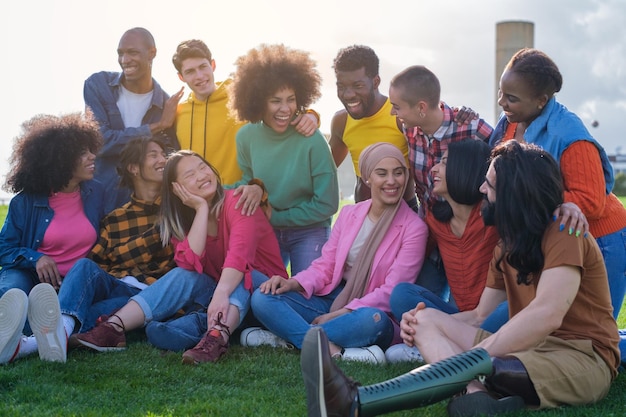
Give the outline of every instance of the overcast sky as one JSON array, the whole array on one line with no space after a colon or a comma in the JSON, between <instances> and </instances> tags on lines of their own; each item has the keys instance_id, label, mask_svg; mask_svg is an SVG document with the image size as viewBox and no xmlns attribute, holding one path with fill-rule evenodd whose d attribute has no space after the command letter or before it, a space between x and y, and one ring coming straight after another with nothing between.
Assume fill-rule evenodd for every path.
<instances>
[{"instance_id":1,"label":"overcast sky","mask_svg":"<svg viewBox=\"0 0 626 417\"><path fill-rule=\"evenodd\" d=\"M535 46L554 58L564 77L564 85L558 99L583 119L599 142L613 155L622 145L621 153L626 153L623 124L626 112L626 0L493 0L477 1L455 0L440 1L406 0L384 1L323 0L294 2L281 0L179 1L149 0L109 0L105 2L78 0L33 0L4 2L0 16L1 88L4 97L1 114L0 161L0 181L4 183L13 141L23 121L38 113L61 113L84 110L82 91L84 79L99 70L118 70L116 47L124 30L140 25L151 31L156 40L158 53L153 65L153 76L170 93L181 87L170 58L180 41L192 38L203 39L212 51L217 64L216 79L222 80L230 75L236 58L261 43L280 43L312 52L323 78L323 96L313 107L322 114L322 130L327 133L333 113L342 106L336 96L332 60L340 48L357 43L372 46L381 60L382 91L387 94L389 78L410 65L421 64L435 71L442 85L442 99L454 106L470 106L489 122L494 124L495 76L495 30L497 22L513 20L533 21ZM589 127L594 119L600 123L597 128Z\"/></svg>"}]
</instances>

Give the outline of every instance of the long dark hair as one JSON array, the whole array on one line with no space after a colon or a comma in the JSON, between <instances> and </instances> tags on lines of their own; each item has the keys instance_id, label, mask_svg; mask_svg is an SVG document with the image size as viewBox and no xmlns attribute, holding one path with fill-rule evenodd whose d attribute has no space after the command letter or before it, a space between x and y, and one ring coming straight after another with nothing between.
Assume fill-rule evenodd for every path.
<instances>
[{"instance_id":1,"label":"long dark hair","mask_svg":"<svg viewBox=\"0 0 626 417\"><path fill-rule=\"evenodd\" d=\"M450 143L447 150L448 154L445 176L449 197L459 204L474 205L482 201L483 195L479 190L488 168L491 149L484 141L469 139L464 139L460 141ZM453 215L452 209L448 201L437 201L433 205L431 210L435 218L441 222L449 222Z\"/></svg>"},{"instance_id":2,"label":"long dark hair","mask_svg":"<svg viewBox=\"0 0 626 417\"><path fill-rule=\"evenodd\" d=\"M221 211L224 199L224 191L219 174L216 168L197 153L189 150L180 150L170 155L164 170L163 179L161 210L161 238L164 246L170 243L170 239L174 237L180 241L182 241L191 228L196 213L194 209L183 204L181 200L174 194L173 190L172 183L177 181L177 167L182 158L195 156L201 159L214 172L217 179L217 189L215 195L210 203L210 213L217 217Z\"/></svg>"},{"instance_id":3,"label":"long dark hair","mask_svg":"<svg viewBox=\"0 0 626 417\"><path fill-rule=\"evenodd\" d=\"M517 283L529 285L533 279L530 275L539 276L545 263L541 245L544 233L552 220L553 213L558 206L563 203L563 188L562 179L558 165L552 156L536 145L524 144L512 140L495 147L492 153L493 166L496 173L495 188L496 195L495 208L495 224L501 238L503 247L502 257L497 260L497 268L501 271L500 265L504 256L509 264L518 271Z\"/></svg>"}]
</instances>

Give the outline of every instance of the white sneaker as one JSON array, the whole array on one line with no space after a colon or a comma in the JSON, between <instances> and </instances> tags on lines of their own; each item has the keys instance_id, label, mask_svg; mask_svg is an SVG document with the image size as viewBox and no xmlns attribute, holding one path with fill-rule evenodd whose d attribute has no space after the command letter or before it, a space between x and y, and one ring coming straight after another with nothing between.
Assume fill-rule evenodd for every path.
<instances>
[{"instance_id":1,"label":"white sneaker","mask_svg":"<svg viewBox=\"0 0 626 417\"><path fill-rule=\"evenodd\" d=\"M292 344L277 336L268 330L263 329L259 327L251 327L243 330L240 337L240 345L247 347L254 347L264 345L268 345L274 347L279 347L293 349L294 347Z\"/></svg>"},{"instance_id":2,"label":"white sneaker","mask_svg":"<svg viewBox=\"0 0 626 417\"><path fill-rule=\"evenodd\" d=\"M403 343L390 346L385 353L386 360L390 363L411 362L424 362L424 360L418 349L415 347L410 347Z\"/></svg>"},{"instance_id":3,"label":"white sneaker","mask_svg":"<svg viewBox=\"0 0 626 417\"><path fill-rule=\"evenodd\" d=\"M30 326L36 339L39 352L40 359L45 361L66 362L67 354L67 337L62 321L57 293L51 285L46 283L40 283L33 288L30 293L28 299L28 318Z\"/></svg>"},{"instance_id":4,"label":"white sneaker","mask_svg":"<svg viewBox=\"0 0 626 417\"><path fill-rule=\"evenodd\" d=\"M386 362L385 355L381 348L375 344L371 346L358 348L345 348L341 355L341 360L353 361L357 361L370 363L377 364L385 364Z\"/></svg>"},{"instance_id":5,"label":"white sneaker","mask_svg":"<svg viewBox=\"0 0 626 417\"><path fill-rule=\"evenodd\" d=\"M5 364L11 362L16 355L20 344L23 329L27 318L28 298L22 290L15 288L11 288L0 299L0 364Z\"/></svg>"}]
</instances>

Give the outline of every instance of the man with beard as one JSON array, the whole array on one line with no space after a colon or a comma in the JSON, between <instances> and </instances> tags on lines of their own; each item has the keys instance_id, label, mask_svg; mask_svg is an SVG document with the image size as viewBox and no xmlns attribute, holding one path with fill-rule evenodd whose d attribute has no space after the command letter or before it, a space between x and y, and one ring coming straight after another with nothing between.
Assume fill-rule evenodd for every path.
<instances>
[{"instance_id":1,"label":"man with beard","mask_svg":"<svg viewBox=\"0 0 626 417\"><path fill-rule=\"evenodd\" d=\"M361 387L343 375L328 353L325 334L318 328L311 329L305 338L302 351L302 368L311 415L349 415L370 416L430 404L456 394L448 404L448 415L453 416L495 415L525 408L550 408L595 403L606 396L619 366L618 338L602 255L593 237L559 233L560 221L553 221L553 213L563 202L563 185L558 165L550 155L536 146L510 141L494 149L490 166L480 190L487 198L483 213L487 223L494 222L501 238L490 266L486 287L476 309L452 315L420 305L402 317L401 335L406 345L417 346L428 364L388 382ZM477 328L483 319L504 299L509 301L511 319L493 334ZM486 377L481 382L474 378L481 375Z\"/></svg>"},{"instance_id":2,"label":"man with beard","mask_svg":"<svg viewBox=\"0 0 626 417\"><path fill-rule=\"evenodd\" d=\"M329 142L335 163L338 167L349 153L352 159L355 174L359 173L358 161L361 151L372 143L385 142L393 144L401 150L409 167L409 152L402 122L392 112L392 106L388 98L380 92L379 58L371 48L363 45L352 45L340 50L334 61L337 95L344 108L335 113L331 121L331 136ZM370 198L370 189L357 174L355 189L355 202L359 202ZM461 108L461 112L455 108L455 122L460 125L466 124L479 116L470 109ZM415 180L412 175L405 194L405 199L416 212L418 203L415 193ZM425 176L431 167L425 167Z\"/></svg>"},{"instance_id":3,"label":"man with beard","mask_svg":"<svg viewBox=\"0 0 626 417\"><path fill-rule=\"evenodd\" d=\"M336 76L337 95L345 108L334 114L331 123L331 135L329 143L337 168L350 152L355 173L359 172L358 161L361 151L368 146L377 142L384 141L392 144L401 150L408 165L408 146L402 130L402 125L391 113L391 102L380 92L379 59L371 48L361 45L353 45L340 50L334 61L334 68ZM370 198L370 189L357 174L355 189L355 202L359 202ZM415 199L413 181L408 184L405 199L413 201L413 209L418 204Z\"/></svg>"},{"instance_id":4,"label":"man with beard","mask_svg":"<svg viewBox=\"0 0 626 417\"><path fill-rule=\"evenodd\" d=\"M136 27L125 32L119 42L117 50L118 60L122 72L101 71L90 76L84 83L84 99L86 107L92 111L99 124L104 139L103 146L96 158L96 170L95 179L99 180L106 188L104 207L105 214L121 206L130 200L131 190L127 187L119 185L119 178L116 169L120 154L125 145L135 138L157 138L169 149L178 149L179 147L173 127L175 119L177 105L183 94L183 88L170 98L152 77L152 62L156 55L156 48L154 39L150 32L144 28Z\"/></svg>"}]
</instances>

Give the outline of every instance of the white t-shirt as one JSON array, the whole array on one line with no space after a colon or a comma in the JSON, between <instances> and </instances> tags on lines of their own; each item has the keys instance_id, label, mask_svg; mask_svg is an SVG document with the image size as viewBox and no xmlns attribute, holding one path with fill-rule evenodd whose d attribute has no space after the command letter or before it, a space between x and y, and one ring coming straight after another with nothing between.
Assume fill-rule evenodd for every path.
<instances>
[{"instance_id":1,"label":"white t-shirt","mask_svg":"<svg viewBox=\"0 0 626 417\"><path fill-rule=\"evenodd\" d=\"M375 223L370 220L368 216L366 216L364 221L351 247L346 260L346 265L344 271L344 278L347 272L352 268L361 249L368 237L371 233L375 226Z\"/></svg>"},{"instance_id":2,"label":"white t-shirt","mask_svg":"<svg viewBox=\"0 0 626 417\"><path fill-rule=\"evenodd\" d=\"M132 92L121 86L120 94L116 104L120 111L125 127L138 127L142 125L143 118L151 105L153 94L153 90L144 94L137 94Z\"/></svg>"}]
</instances>

